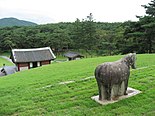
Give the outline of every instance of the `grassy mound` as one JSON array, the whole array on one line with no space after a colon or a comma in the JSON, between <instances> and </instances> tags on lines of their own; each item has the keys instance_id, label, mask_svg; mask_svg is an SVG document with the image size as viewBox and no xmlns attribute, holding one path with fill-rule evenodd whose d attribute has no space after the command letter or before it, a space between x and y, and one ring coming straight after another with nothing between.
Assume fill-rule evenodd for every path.
<instances>
[{"instance_id":1,"label":"grassy mound","mask_svg":"<svg viewBox=\"0 0 155 116\"><path fill-rule=\"evenodd\" d=\"M139 69L131 71L131 74L129 82L129 86L142 91L142 93L138 95L121 101L116 103L105 106L101 106L90 98L91 97L98 94L96 80L93 78L82 80L86 78L94 75L94 70L97 65L104 62L110 61L114 61L122 58L122 56L100 57L96 58L84 59L80 60L61 63L57 63L46 66L41 67L34 69L16 73L15 74L0 78L0 115L25 115L29 116L36 115L82 115L140 115L151 115L155 114L155 69L155 54L148 55L147 53L142 55L138 55L137 60L137 66ZM59 84L60 82L64 82L67 81L76 81L68 84Z\"/></svg>"}]
</instances>

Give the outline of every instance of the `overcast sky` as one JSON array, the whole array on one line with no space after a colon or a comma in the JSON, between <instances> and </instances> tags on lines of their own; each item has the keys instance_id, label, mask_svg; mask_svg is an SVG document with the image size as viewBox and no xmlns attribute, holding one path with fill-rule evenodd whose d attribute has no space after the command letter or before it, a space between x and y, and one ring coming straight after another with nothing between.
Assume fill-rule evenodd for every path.
<instances>
[{"instance_id":1,"label":"overcast sky","mask_svg":"<svg viewBox=\"0 0 155 116\"><path fill-rule=\"evenodd\" d=\"M63 22L73 22L78 18L81 20L85 18L91 13L93 14L95 21L106 22L122 22L130 20L135 21L137 20L136 15L138 15L143 16L145 13L145 9L140 5L144 5L149 4L151 0L0 0L0 18L14 17L23 20L31 21L40 24L52 23Z\"/></svg>"}]
</instances>

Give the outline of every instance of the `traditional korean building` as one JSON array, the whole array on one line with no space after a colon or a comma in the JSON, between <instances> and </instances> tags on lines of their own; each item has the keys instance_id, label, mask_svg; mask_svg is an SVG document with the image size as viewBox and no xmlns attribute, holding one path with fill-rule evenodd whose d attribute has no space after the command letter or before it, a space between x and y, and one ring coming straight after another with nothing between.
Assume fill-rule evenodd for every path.
<instances>
[{"instance_id":1,"label":"traditional korean building","mask_svg":"<svg viewBox=\"0 0 155 116\"><path fill-rule=\"evenodd\" d=\"M45 47L43 48L27 49L12 49L11 56L11 58L13 62L17 67L18 71L24 70L37 67L44 65L50 64L52 59L53 61L56 57L53 53L50 47Z\"/></svg>"},{"instance_id":2,"label":"traditional korean building","mask_svg":"<svg viewBox=\"0 0 155 116\"><path fill-rule=\"evenodd\" d=\"M79 53L73 52L68 52L63 55L68 58L69 62L71 60L75 60L80 59L85 57Z\"/></svg>"}]
</instances>

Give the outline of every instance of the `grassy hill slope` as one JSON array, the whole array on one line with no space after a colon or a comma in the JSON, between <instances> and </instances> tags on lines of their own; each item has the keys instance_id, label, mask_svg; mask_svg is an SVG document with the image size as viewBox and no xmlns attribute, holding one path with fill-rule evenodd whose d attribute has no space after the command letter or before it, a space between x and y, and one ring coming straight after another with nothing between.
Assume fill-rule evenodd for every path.
<instances>
[{"instance_id":1,"label":"grassy hill slope","mask_svg":"<svg viewBox=\"0 0 155 116\"><path fill-rule=\"evenodd\" d=\"M21 20L19 20L15 18L2 18L4 19L0 19L0 27L6 27L19 26L34 26L38 24L32 22Z\"/></svg>"},{"instance_id":2,"label":"grassy hill slope","mask_svg":"<svg viewBox=\"0 0 155 116\"><path fill-rule=\"evenodd\" d=\"M26 71L20 72L6 77L0 78L0 115L23 115L27 116L32 115L92 115L152 115L155 113L155 69L155 54L150 55L147 54L143 55L138 55L137 62L137 68L144 67L138 70L132 70L129 82L129 86L142 91L142 93L138 95L107 106L102 106L92 100L91 101L91 97L98 94L96 79L92 78L85 80L80 80L93 75L95 67L99 64L108 61L114 61L120 59L122 56L103 57L86 59L75 61L60 63L53 64ZM58 84L61 82L67 81L71 81L71 80L76 82L68 84Z\"/></svg>"},{"instance_id":3,"label":"grassy hill slope","mask_svg":"<svg viewBox=\"0 0 155 116\"><path fill-rule=\"evenodd\" d=\"M5 64L7 66L14 65L12 63L1 57L0 58L0 67L4 66L2 65Z\"/></svg>"}]
</instances>

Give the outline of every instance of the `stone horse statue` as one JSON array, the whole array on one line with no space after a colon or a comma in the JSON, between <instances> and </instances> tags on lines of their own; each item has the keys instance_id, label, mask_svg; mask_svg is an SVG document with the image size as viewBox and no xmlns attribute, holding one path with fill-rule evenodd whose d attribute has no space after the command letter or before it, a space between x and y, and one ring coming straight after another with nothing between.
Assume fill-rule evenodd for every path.
<instances>
[{"instance_id":1,"label":"stone horse statue","mask_svg":"<svg viewBox=\"0 0 155 116\"><path fill-rule=\"evenodd\" d=\"M117 61L113 62L108 62L101 64L100 65L96 67L95 73L95 77L98 85L99 95L99 100L103 101L104 100L112 100L110 99L116 100L119 96L126 95L127 95L127 91L128 83L130 72L130 66L134 69L136 68L135 64L136 58L136 53L130 53L123 58Z\"/></svg>"}]
</instances>

